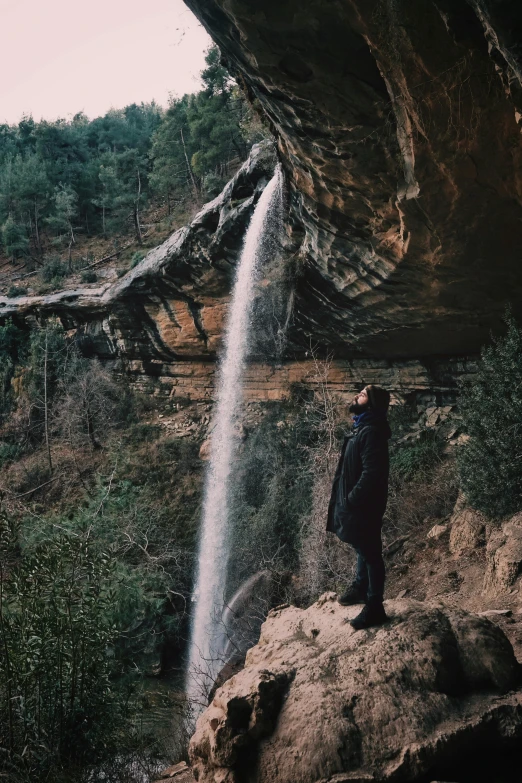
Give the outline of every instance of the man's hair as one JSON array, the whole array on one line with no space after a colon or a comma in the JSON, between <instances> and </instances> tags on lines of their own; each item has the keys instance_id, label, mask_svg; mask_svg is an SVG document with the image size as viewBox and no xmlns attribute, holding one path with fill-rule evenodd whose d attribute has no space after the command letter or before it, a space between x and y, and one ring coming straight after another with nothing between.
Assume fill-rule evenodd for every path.
<instances>
[{"instance_id":1,"label":"man's hair","mask_svg":"<svg viewBox=\"0 0 522 783\"><path fill-rule=\"evenodd\" d=\"M388 410L390 399L390 394L388 391L381 387L371 384L366 387L369 403L369 407L373 410L378 410L384 412Z\"/></svg>"}]
</instances>

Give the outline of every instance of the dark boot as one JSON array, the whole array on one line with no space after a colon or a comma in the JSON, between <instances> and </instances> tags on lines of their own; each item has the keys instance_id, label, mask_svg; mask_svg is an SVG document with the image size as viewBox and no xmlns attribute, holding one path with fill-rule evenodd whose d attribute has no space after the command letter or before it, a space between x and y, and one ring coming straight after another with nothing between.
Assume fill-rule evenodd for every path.
<instances>
[{"instance_id":1,"label":"dark boot","mask_svg":"<svg viewBox=\"0 0 522 783\"><path fill-rule=\"evenodd\" d=\"M341 596L338 597L338 601L341 605L348 606L363 603L366 601L366 591L356 583L352 583Z\"/></svg>"},{"instance_id":2,"label":"dark boot","mask_svg":"<svg viewBox=\"0 0 522 783\"><path fill-rule=\"evenodd\" d=\"M388 618L385 612L382 602L375 602L373 601L366 604L363 609L350 623L355 630L360 630L384 624Z\"/></svg>"}]
</instances>

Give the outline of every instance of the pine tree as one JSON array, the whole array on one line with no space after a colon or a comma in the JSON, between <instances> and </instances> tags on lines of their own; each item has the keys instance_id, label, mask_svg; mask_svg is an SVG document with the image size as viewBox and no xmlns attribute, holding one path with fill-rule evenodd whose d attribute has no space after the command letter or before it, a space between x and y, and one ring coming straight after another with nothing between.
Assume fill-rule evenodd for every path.
<instances>
[{"instance_id":1,"label":"pine tree","mask_svg":"<svg viewBox=\"0 0 522 783\"><path fill-rule=\"evenodd\" d=\"M1 231L2 243L7 254L15 260L18 256L22 256L27 252L29 245L29 240L27 236L26 230L23 224L15 222L13 217L9 215L3 225Z\"/></svg>"},{"instance_id":2,"label":"pine tree","mask_svg":"<svg viewBox=\"0 0 522 783\"><path fill-rule=\"evenodd\" d=\"M72 257L71 250L72 246L75 242L74 227L73 223L77 217L78 211L78 196L72 188L62 185L55 189L54 204L54 214L47 219L47 223L53 228L61 233L64 232L68 243L69 257L69 271L72 271ZM60 235L59 240L63 237Z\"/></svg>"}]
</instances>

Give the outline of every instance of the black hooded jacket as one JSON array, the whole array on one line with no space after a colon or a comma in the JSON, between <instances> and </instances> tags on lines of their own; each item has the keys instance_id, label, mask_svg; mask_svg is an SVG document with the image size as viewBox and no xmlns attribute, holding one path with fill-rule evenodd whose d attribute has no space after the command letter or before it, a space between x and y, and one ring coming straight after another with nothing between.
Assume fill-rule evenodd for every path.
<instances>
[{"instance_id":1,"label":"black hooded jacket","mask_svg":"<svg viewBox=\"0 0 522 783\"><path fill-rule=\"evenodd\" d=\"M333 484L328 513L327 530L333 532L343 541L356 546L369 535L380 529L387 502L389 467L388 440L391 436L391 431L385 416L372 418L362 422L344 441Z\"/></svg>"}]
</instances>

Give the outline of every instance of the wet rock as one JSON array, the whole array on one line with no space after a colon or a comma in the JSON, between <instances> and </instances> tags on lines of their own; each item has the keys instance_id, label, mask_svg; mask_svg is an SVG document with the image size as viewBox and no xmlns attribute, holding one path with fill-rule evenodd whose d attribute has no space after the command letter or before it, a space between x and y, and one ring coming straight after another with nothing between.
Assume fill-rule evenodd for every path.
<instances>
[{"instance_id":1,"label":"wet rock","mask_svg":"<svg viewBox=\"0 0 522 783\"><path fill-rule=\"evenodd\" d=\"M199 451L199 457L202 461L206 461L210 460L211 452L211 438L207 438L201 445Z\"/></svg>"},{"instance_id":2,"label":"wet rock","mask_svg":"<svg viewBox=\"0 0 522 783\"><path fill-rule=\"evenodd\" d=\"M486 552L487 566L484 581L484 593L493 596L508 592L516 581L522 570L522 513L519 513L492 533L489 539Z\"/></svg>"},{"instance_id":3,"label":"wet rock","mask_svg":"<svg viewBox=\"0 0 522 783\"><path fill-rule=\"evenodd\" d=\"M246 778L253 783L314 783L351 780L400 781L430 780L430 774L457 758L463 762L476 751L476 742L493 753L500 748L516 747L522 737L522 692L518 688L519 667L505 634L487 619L439 605L428 605L407 599L385 602L390 621L382 627L357 633L348 624L359 608L339 606L334 593L327 594L305 611L292 606L272 612L263 626L259 643L247 653L245 668L217 691L210 706L200 717L188 752L199 783L238 783Z\"/></svg>"}]
</instances>

